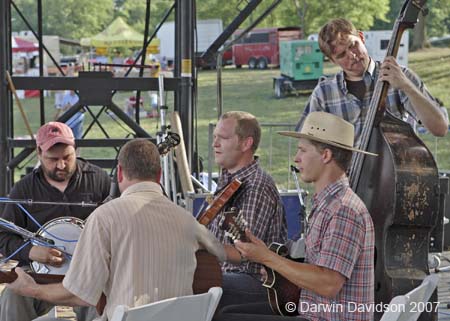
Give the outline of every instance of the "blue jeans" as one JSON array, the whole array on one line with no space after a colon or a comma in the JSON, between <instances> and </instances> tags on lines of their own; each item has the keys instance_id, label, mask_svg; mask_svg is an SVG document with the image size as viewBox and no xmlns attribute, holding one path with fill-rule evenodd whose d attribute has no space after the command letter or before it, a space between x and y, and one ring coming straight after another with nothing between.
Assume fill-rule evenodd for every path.
<instances>
[{"instance_id":1,"label":"blue jeans","mask_svg":"<svg viewBox=\"0 0 450 321\"><path fill-rule=\"evenodd\" d=\"M66 123L72 130L75 139L81 139L83 134L83 129L84 113L80 112L75 113L70 119L66 121Z\"/></svg>"},{"instance_id":2,"label":"blue jeans","mask_svg":"<svg viewBox=\"0 0 450 321\"><path fill-rule=\"evenodd\" d=\"M218 311L225 306L231 305L261 302L266 302L268 305L268 297L266 288L262 286L262 283L259 279L259 275L254 275L243 273L233 273L227 272L223 274L223 281L222 283L223 293L217 309Z\"/></svg>"}]
</instances>

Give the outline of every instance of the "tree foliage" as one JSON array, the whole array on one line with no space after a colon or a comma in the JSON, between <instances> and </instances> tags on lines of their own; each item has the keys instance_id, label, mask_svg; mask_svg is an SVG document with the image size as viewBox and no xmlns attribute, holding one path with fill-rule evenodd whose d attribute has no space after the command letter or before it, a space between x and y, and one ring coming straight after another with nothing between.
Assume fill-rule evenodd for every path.
<instances>
[{"instance_id":1,"label":"tree foliage","mask_svg":"<svg viewBox=\"0 0 450 321\"><path fill-rule=\"evenodd\" d=\"M440 36L450 34L450 0L429 0L429 13L427 17L426 16L427 35L431 37L434 36Z\"/></svg>"},{"instance_id":2,"label":"tree foliage","mask_svg":"<svg viewBox=\"0 0 450 321\"><path fill-rule=\"evenodd\" d=\"M92 35L99 32L113 20L113 0L66 0L62 1L58 0L42 0L43 24L43 34L48 35L58 35L65 38L76 39L86 36ZM29 21L32 27L37 31L37 2L34 0L16 0L15 3L19 9ZM11 14L14 19L13 24L13 30L17 31L29 29L24 22L14 9Z\"/></svg>"},{"instance_id":3,"label":"tree foliage","mask_svg":"<svg viewBox=\"0 0 450 321\"><path fill-rule=\"evenodd\" d=\"M450 33L450 0L429 0L425 3L429 13L424 17L420 15L421 19L413 31L409 31L414 34L410 37L413 41L412 48L415 49L422 48L426 45L427 37L443 36ZM377 20L374 26L374 30L389 30L393 28L393 25L399 14L404 1L405 0L390 0L390 9L387 15L387 21L383 21Z\"/></svg>"},{"instance_id":4,"label":"tree foliage","mask_svg":"<svg viewBox=\"0 0 450 321\"><path fill-rule=\"evenodd\" d=\"M318 0L284 0L279 4L265 20L260 23L259 27L276 26L300 26L305 30L305 34L313 33L317 33L321 26L331 18L340 17L350 18L360 29L369 29L374 23L375 19L385 19L385 15L388 11L389 7L389 0L354 0L340 1ZM236 6L237 1L224 2L216 0L204 0L197 2L198 12L201 18L208 18L217 17L218 12L222 12L222 17L224 24L228 24L238 13ZM243 26L248 26L259 15L265 11L273 1L263 1L258 7L248 20L243 23Z\"/></svg>"},{"instance_id":5,"label":"tree foliage","mask_svg":"<svg viewBox=\"0 0 450 321\"><path fill-rule=\"evenodd\" d=\"M303 28L306 34L317 33L321 26L332 18L341 17L350 18L358 28L363 30L376 29L391 29L397 15L404 0L354 0L340 1L318 0L284 0L257 26L261 27L284 26L299 26ZM146 0L42 0L43 8L43 33L49 35L58 35L66 38L77 39L93 35L101 31L118 16L124 17L129 24L138 31L143 32L145 26ZM197 19L206 19L221 18L225 27L232 22L248 1L232 0L227 1L219 0L196 0ZM427 36L439 36L450 33L450 0L428 0L428 5L430 12L426 20ZM173 4L175 0L151 0L150 32L152 32L166 12ZM37 31L37 2L33 0L13 0L29 21L32 27ZM275 0L264 0L241 26L243 28L248 26L272 4ZM14 31L25 30L29 29L13 9L12 13L13 19L12 27ZM173 14L169 20L174 20Z\"/></svg>"},{"instance_id":6,"label":"tree foliage","mask_svg":"<svg viewBox=\"0 0 450 321\"><path fill-rule=\"evenodd\" d=\"M122 2L122 6L117 6L117 10L115 16L121 16L125 18L126 22L136 30L143 33L145 29L145 25L146 9L147 4L145 0L119 0ZM150 34L154 31L156 27L161 21L164 16L173 4L173 1L153 0L150 3L150 11L149 30ZM168 18L168 22L169 21L174 19L173 14Z\"/></svg>"}]
</instances>

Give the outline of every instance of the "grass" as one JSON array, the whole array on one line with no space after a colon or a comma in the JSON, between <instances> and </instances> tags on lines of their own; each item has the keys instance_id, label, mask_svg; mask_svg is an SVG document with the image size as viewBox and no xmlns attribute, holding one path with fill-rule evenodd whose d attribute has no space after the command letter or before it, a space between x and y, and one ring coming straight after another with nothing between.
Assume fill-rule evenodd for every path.
<instances>
[{"instance_id":1,"label":"grass","mask_svg":"<svg viewBox=\"0 0 450 321\"><path fill-rule=\"evenodd\" d=\"M273 77L279 76L279 69L273 69L259 71L230 68L226 67L222 75L223 92L223 112L234 110L248 111L256 116L262 124L296 124L308 99L308 95L291 96L283 99L274 99L272 84ZM443 100L445 106L450 107L450 95L448 95L448 88L450 81L450 48L435 48L409 54L409 67L422 77L432 94ZM276 127L272 128L264 127L262 141L258 153L262 165L275 179L280 189L290 189L295 188L289 173L289 166L295 153L295 141L277 135L275 131L288 129L288 127ZM204 160L203 167L207 170L208 148L208 127L210 123L217 123L217 104L216 71L202 71L198 75L198 92L197 129L199 154ZM439 168L443 170L450 169L450 137L438 138L426 134L421 136L435 156ZM37 129L39 125L39 114L38 99L27 99L22 101L33 130ZM107 130L109 135L114 138L123 138L129 133L107 115L103 114L100 119L101 123ZM115 157L114 149L85 149L81 150L81 156L88 158ZM26 135L26 130L17 107L14 108L14 125L16 137ZM152 119L142 119L141 126L153 135L159 130L158 120ZM51 120L54 114L53 98L46 98L46 121ZM117 105L124 106L126 99L132 94L129 92L119 92L114 99ZM85 138L100 138L104 136L100 129L95 125ZM333 73L338 69L327 62L323 72L327 74ZM142 93L145 100L144 106L148 106L149 99L147 93ZM168 101L169 108L173 106L173 98L170 93ZM85 129L89 123L91 118L88 114L85 123ZM99 107L92 107L95 114Z\"/></svg>"}]
</instances>

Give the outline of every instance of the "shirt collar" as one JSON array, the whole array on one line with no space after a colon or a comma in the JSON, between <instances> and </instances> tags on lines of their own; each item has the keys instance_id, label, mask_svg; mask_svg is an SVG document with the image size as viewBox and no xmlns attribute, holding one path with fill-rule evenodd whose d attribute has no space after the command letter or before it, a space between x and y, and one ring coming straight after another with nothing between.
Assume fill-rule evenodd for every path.
<instances>
[{"instance_id":1,"label":"shirt collar","mask_svg":"<svg viewBox=\"0 0 450 321\"><path fill-rule=\"evenodd\" d=\"M348 92L345 79L345 74L343 70L340 70L336 75L336 80L338 84L339 87L344 94L347 94ZM369 76L371 82L376 75L375 74L376 64L372 58L370 58L369 65L363 76L363 80L367 80L367 76ZM367 86L367 81L365 81L365 82Z\"/></svg>"},{"instance_id":2,"label":"shirt collar","mask_svg":"<svg viewBox=\"0 0 450 321\"><path fill-rule=\"evenodd\" d=\"M327 203L328 203L331 198L334 198L335 195L344 189L348 187L349 187L349 182L347 177L344 173L338 180L328 185L322 190L319 192L313 195L313 208L322 206L322 204Z\"/></svg>"},{"instance_id":3,"label":"shirt collar","mask_svg":"<svg viewBox=\"0 0 450 321\"><path fill-rule=\"evenodd\" d=\"M146 182L140 182L132 185L127 188L126 189L121 195L121 197L131 194L139 192L150 192L157 193L163 195L162 191L161 186L157 183L149 181L144 181Z\"/></svg>"},{"instance_id":4,"label":"shirt collar","mask_svg":"<svg viewBox=\"0 0 450 321\"><path fill-rule=\"evenodd\" d=\"M373 78L374 74L375 68L376 65L373 59L371 57L370 60L369 65L366 72L367 73L369 73Z\"/></svg>"},{"instance_id":5,"label":"shirt collar","mask_svg":"<svg viewBox=\"0 0 450 321\"><path fill-rule=\"evenodd\" d=\"M255 156L253 161L247 165L237 171L231 174L228 170L224 169L223 168L222 174L224 178L228 181L230 181L235 178L239 178L242 179L250 175L254 172L258 165L259 160L257 156Z\"/></svg>"}]
</instances>

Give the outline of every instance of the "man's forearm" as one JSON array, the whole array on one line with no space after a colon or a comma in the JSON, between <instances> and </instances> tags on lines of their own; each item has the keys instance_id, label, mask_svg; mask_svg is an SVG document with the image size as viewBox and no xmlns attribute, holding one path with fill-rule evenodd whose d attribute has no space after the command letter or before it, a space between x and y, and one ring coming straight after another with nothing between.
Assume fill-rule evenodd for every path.
<instances>
[{"instance_id":1,"label":"man's forearm","mask_svg":"<svg viewBox=\"0 0 450 321\"><path fill-rule=\"evenodd\" d=\"M63 287L62 283L58 283L54 284L45 284L47 285L38 284L30 290L30 296L35 297L35 298L53 303L57 305L76 306L91 306L89 304L73 294Z\"/></svg>"},{"instance_id":2,"label":"man's forearm","mask_svg":"<svg viewBox=\"0 0 450 321\"><path fill-rule=\"evenodd\" d=\"M307 289L325 297L333 298L338 294L345 282L345 278L338 272L318 266L309 264L296 262L292 260L278 256L278 255L274 253L267 256L263 263L266 266L278 272L287 279L301 288Z\"/></svg>"},{"instance_id":3,"label":"man's forearm","mask_svg":"<svg viewBox=\"0 0 450 321\"><path fill-rule=\"evenodd\" d=\"M235 264L239 264L241 263L243 258L242 257L235 247L231 245L225 244L224 247L226 254L227 258L226 260L231 263Z\"/></svg>"},{"instance_id":4,"label":"man's forearm","mask_svg":"<svg viewBox=\"0 0 450 321\"><path fill-rule=\"evenodd\" d=\"M437 105L428 99L417 87L410 83L410 85L405 88L404 91L408 98L422 124L435 136L445 136L447 132L448 128L448 120Z\"/></svg>"}]
</instances>

